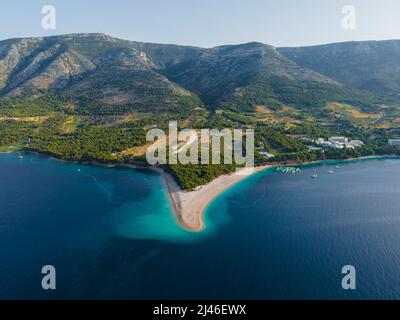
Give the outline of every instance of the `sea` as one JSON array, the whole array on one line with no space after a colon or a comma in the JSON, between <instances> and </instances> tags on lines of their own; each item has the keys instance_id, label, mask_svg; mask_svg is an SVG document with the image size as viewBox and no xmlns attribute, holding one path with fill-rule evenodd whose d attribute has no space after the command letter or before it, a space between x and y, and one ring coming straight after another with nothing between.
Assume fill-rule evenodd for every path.
<instances>
[{"instance_id":1,"label":"sea","mask_svg":"<svg viewBox=\"0 0 400 320\"><path fill-rule=\"evenodd\" d=\"M295 174L280 173L273 168L252 175L222 193L207 208L204 216L206 228L200 232L190 232L183 229L176 222L162 178L156 171L117 167L106 167L62 162L48 157L25 153L22 159L16 154L0 154L0 299L272 299L400 299L400 158L386 158L300 165L301 173ZM55 290L43 290L42 281L46 274L43 267L51 265L55 271ZM351 266L353 288L343 286L346 277L345 266Z\"/></svg>"}]
</instances>

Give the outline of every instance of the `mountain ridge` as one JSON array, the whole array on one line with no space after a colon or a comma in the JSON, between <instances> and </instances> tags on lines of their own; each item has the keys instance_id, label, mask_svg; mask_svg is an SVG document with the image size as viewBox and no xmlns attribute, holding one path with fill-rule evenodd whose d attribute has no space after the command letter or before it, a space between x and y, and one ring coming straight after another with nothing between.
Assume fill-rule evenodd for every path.
<instances>
[{"instance_id":1,"label":"mountain ridge","mask_svg":"<svg viewBox=\"0 0 400 320\"><path fill-rule=\"evenodd\" d=\"M224 45L208 48L123 40L101 33L79 33L44 37L7 39L0 41L0 98L20 97L46 94L46 92L68 95L79 107L102 104L109 106L127 106L133 110L168 111L183 109L190 110L207 107L212 109L225 108L250 111L257 105L282 105L287 104L302 108L319 107L329 101L340 101L368 106L377 92L368 90L368 86L358 85L357 81L349 82L331 72L317 66L306 59L296 58L303 48L278 48L259 42L251 42L235 45Z\"/></svg>"},{"instance_id":2,"label":"mountain ridge","mask_svg":"<svg viewBox=\"0 0 400 320\"><path fill-rule=\"evenodd\" d=\"M379 95L390 97L396 101L400 100L400 65L399 61L400 55L400 40L393 40L341 42L337 43L303 47L286 47L277 49L283 54L298 64L304 67L309 68L347 85L362 90L366 90Z\"/></svg>"}]
</instances>

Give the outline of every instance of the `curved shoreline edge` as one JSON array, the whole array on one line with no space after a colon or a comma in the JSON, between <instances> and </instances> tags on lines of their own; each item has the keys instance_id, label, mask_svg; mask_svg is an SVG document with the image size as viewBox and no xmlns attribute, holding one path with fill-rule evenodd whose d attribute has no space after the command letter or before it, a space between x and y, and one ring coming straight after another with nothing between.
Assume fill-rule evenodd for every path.
<instances>
[{"instance_id":1,"label":"curved shoreline edge","mask_svg":"<svg viewBox=\"0 0 400 320\"><path fill-rule=\"evenodd\" d=\"M146 169L155 171L160 174L167 192L171 207L178 224L185 230L195 232L200 232L205 228L204 213L209 204L221 194L228 189L243 180L265 170L282 165L305 166L323 164L331 164L355 161L369 160L391 158L399 159L400 157L396 155L390 155L368 156L356 158L342 159L331 159L298 163L294 161L286 163L276 163L255 167L251 173L240 174L240 171L230 174L222 175L195 191L186 191L182 189L171 175L159 167L143 167L129 164L111 163L106 164L94 161L83 162L67 161L36 152L27 151L40 156L44 156L52 160L69 163L92 165L104 167L125 167L135 169ZM10 152L0 152L0 154L4 154L17 153L12 151Z\"/></svg>"},{"instance_id":2,"label":"curved shoreline edge","mask_svg":"<svg viewBox=\"0 0 400 320\"><path fill-rule=\"evenodd\" d=\"M176 218L180 226L188 231L199 232L205 228L204 214L206 209L210 203L226 190L247 178L265 170L276 167L283 164L256 166L252 173L242 175L235 173L220 176L206 185L200 187L198 190L189 192L184 190L180 187L172 176L160 168L151 168L158 172L162 177L169 196L170 203ZM344 159L335 159L298 163L291 163L285 165L304 166L323 164L332 164L356 161L392 158L399 158L399 156L391 155L383 155L381 156L368 156L356 158Z\"/></svg>"},{"instance_id":3,"label":"curved shoreline edge","mask_svg":"<svg viewBox=\"0 0 400 320\"><path fill-rule=\"evenodd\" d=\"M235 184L261 171L271 168L271 164L263 166L255 167L250 174L244 172L245 169L239 171L231 174L222 175L207 184L202 186L197 190L188 192L182 189L171 175L159 168L152 168L161 174L168 192L171 205L179 224L186 230L196 232L202 231L205 227L205 223L203 216L206 208L215 198Z\"/></svg>"}]
</instances>

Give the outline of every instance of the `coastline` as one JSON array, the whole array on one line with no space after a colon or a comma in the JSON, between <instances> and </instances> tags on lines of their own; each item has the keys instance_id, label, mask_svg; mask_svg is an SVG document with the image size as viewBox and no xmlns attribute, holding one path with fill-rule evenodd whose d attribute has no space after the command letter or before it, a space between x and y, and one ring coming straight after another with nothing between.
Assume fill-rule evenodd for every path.
<instances>
[{"instance_id":1,"label":"coastline","mask_svg":"<svg viewBox=\"0 0 400 320\"><path fill-rule=\"evenodd\" d=\"M341 159L332 159L304 162L288 161L284 163L272 163L255 167L251 173L239 174L243 169L234 173L222 175L207 184L200 187L194 191L187 191L183 190L171 175L161 168L156 166L150 167L130 164L116 163L103 163L96 161L87 161L83 162L75 161L68 161L36 152L28 151L28 152L47 157L52 160L69 163L92 165L111 168L114 167L124 167L134 169L144 169L156 171L162 178L163 182L168 194L169 201L178 224L183 228L189 231L196 232L200 232L205 228L204 213L207 207L215 198L228 189L239 182L262 171L279 166L304 166L322 164L336 163L387 158L399 158L399 156L393 155L366 156L357 158ZM4 154L15 153L15 151L9 151L5 152L0 152L0 154Z\"/></svg>"},{"instance_id":2,"label":"coastline","mask_svg":"<svg viewBox=\"0 0 400 320\"><path fill-rule=\"evenodd\" d=\"M197 190L188 192L182 189L171 175L160 168L149 168L157 171L163 178L164 183L169 195L171 205L178 222L181 226L187 230L197 232L202 231L205 227L205 223L203 216L206 208L216 197L231 187L244 179L264 170L283 165L282 162L277 164L263 165L255 168L251 174L245 175L240 175L233 173L220 176L206 185L202 186ZM285 165L302 166L335 163L341 163L353 161L369 160L387 158L399 158L398 156L392 155L383 155L379 156L366 156L357 158L341 159L331 159L300 163L298 162L286 163Z\"/></svg>"},{"instance_id":3,"label":"coastline","mask_svg":"<svg viewBox=\"0 0 400 320\"><path fill-rule=\"evenodd\" d=\"M244 174L242 171L247 169L244 169L234 173L222 175L205 185L194 191L184 191L170 174L159 168L152 168L160 173L163 178L164 183L167 189L172 207L176 217L180 225L187 230L197 232L202 231L205 227L205 222L203 218L203 215L208 205L219 195L232 186L256 173L273 167L269 165L265 165L263 166L255 167L251 174Z\"/></svg>"}]
</instances>

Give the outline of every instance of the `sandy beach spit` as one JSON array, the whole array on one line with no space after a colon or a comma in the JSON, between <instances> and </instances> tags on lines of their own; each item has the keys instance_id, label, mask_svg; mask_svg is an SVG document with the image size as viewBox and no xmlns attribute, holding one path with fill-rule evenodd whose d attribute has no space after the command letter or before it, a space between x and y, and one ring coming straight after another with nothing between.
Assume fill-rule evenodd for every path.
<instances>
[{"instance_id":1,"label":"sandy beach spit","mask_svg":"<svg viewBox=\"0 0 400 320\"><path fill-rule=\"evenodd\" d=\"M159 168L155 168L162 176L169 194L172 207L175 214L180 225L184 228L191 231L201 231L205 226L203 215L206 208L211 201L224 191L235 184L251 175L271 167L275 167L281 165L299 165L324 163L328 163L329 161L344 162L359 160L378 159L384 157L393 157L390 155L385 155L383 156L369 156L340 160L321 160L310 162L303 162L293 161L286 163L273 163L266 165L255 167L253 171L250 175L240 174L234 173L220 176L208 184L201 187L198 190L189 192L181 189L179 185L171 175ZM398 156L392 156L397 158Z\"/></svg>"},{"instance_id":2,"label":"sandy beach spit","mask_svg":"<svg viewBox=\"0 0 400 320\"><path fill-rule=\"evenodd\" d=\"M161 169L156 169L162 176L166 185L174 212L181 226L190 231L201 231L205 226L203 218L203 214L208 204L217 196L230 187L253 174L271 167L272 166L266 165L265 166L255 167L251 174L244 174L244 170L234 173L220 176L208 184L201 187L197 190L188 192L181 189L180 187L172 176Z\"/></svg>"},{"instance_id":3,"label":"sandy beach spit","mask_svg":"<svg viewBox=\"0 0 400 320\"><path fill-rule=\"evenodd\" d=\"M206 185L202 186L197 190L188 192L182 189L171 175L163 170L159 167L151 167L117 163L100 163L96 161L89 161L85 162L61 160L51 156L50 159L63 162L87 164L96 165L104 167L127 167L135 169L140 168L154 170L158 172L162 177L168 192L170 202L178 222L183 228L192 231L200 231L204 229L205 225L203 217L204 212L209 203L225 190L242 180L256 173L266 169L280 165L300 165L336 162L345 162L357 160L363 160L385 158L397 158L400 156L394 155L381 155L377 156L369 156L340 160L321 160L310 162L302 162L290 161L283 163L271 163L266 165L255 167L251 173L244 174L243 171L247 169L234 173L220 176ZM15 153L15 151L9 151L5 152L0 152L0 154L5 153ZM40 153L29 151L32 153L40 155Z\"/></svg>"}]
</instances>

